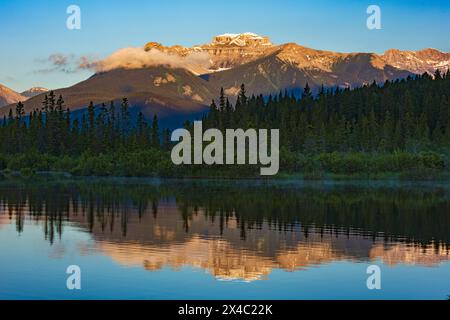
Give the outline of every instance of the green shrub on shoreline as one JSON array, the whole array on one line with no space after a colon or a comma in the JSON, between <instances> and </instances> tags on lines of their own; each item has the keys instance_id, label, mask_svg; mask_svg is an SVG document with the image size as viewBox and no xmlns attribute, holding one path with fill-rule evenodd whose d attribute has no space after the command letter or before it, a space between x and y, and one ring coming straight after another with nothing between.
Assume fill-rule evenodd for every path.
<instances>
[{"instance_id":1,"label":"green shrub on shoreline","mask_svg":"<svg viewBox=\"0 0 450 320\"><path fill-rule=\"evenodd\" d=\"M31 153L15 155L0 155L0 164L5 177L16 175L26 178L32 177L39 173L54 172L65 173L75 176L157 177L224 178L234 179L251 178L260 178L258 165L253 166L249 165L240 166L234 165L205 166L175 166L171 161L169 152L153 149L149 149L144 151L101 154L93 154L85 153L80 156L71 156L65 155L59 157L45 154ZM324 153L313 155L294 153L282 150L280 157L281 163L280 174L271 179L300 178L306 180L322 180L326 179L339 180L351 179L378 180L390 179L405 180L450 180L449 156L431 152L412 153L402 152L396 152L387 154L369 153Z\"/></svg>"}]
</instances>

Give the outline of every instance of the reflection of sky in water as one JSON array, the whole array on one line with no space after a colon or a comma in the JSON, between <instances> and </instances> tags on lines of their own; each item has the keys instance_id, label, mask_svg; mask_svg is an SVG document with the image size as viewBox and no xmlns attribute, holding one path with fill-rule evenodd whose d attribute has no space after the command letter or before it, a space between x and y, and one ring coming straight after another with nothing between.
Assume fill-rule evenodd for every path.
<instances>
[{"instance_id":1,"label":"reflection of sky in water","mask_svg":"<svg viewBox=\"0 0 450 320\"><path fill-rule=\"evenodd\" d=\"M264 222L257 227L246 229L244 238L236 217L230 217L221 229L219 219L211 220L201 207L188 220L188 228L175 201L163 200L158 203L158 214L153 215L151 206L139 214L135 206L128 205L126 216L126 235L122 223L124 213L107 214L101 217L97 215L91 231L87 214L69 207L69 216L64 217L61 236L56 234L52 245L45 237L45 216L29 218L25 205L23 232L17 233L15 211L11 218L4 207L0 212L0 298L80 298L195 299L199 298L224 299L236 299L385 298L427 298L444 299L450 292L450 272L449 253L445 245L421 244L403 241L399 236L385 241L379 236L372 238L355 229L348 231L310 226L306 235L299 221L285 229ZM382 269L382 291L369 291L366 287L366 267L371 264L379 264ZM66 290L66 267L73 264L80 265L82 272L82 290L77 292Z\"/></svg>"}]
</instances>

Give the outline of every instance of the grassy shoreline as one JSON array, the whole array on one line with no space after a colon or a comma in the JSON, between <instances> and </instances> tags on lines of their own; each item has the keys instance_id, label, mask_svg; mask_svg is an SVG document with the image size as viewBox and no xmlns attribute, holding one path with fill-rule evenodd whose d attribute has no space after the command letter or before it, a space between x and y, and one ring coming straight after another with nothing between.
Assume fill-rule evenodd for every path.
<instances>
[{"instance_id":1,"label":"grassy shoreline","mask_svg":"<svg viewBox=\"0 0 450 320\"><path fill-rule=\"evenodd\" d=\"M13 180L17 179L24 180L36 179L40 178L45 179L62 179L85 178L115 178L122 179L147 178L168 179L191 180L233 180L237 181L241 180L260 181L419 181L450 182L450 172L436 172L422 173L418 175L414 173L411 174L406 172L398 173L393 172L367 173L341 174L334 174L330 173L317 176L312 176L308 174L280 172L278 175L270 177L250 176L245 176L235 177L215 175L216 176L199 175L169 176L159 176L155 175L147 176L93 175L74 175L69 172L63 171L36 171L32 169L26 168L20 171L6 170L0 170L0 180Z\"/></svg>"},{"instance_id":2,"label":"grassy shoreline","mask_svg":"<svg viewBox=\"0 0 450 320\"><path fill-rule=\"evenodd\" d=\"M410 153L401 151L383 154L375 153L323 153L311 155L282 151L280 155L280 172L274 176L260 176L260 165L184 166L176 166L171 162L169 153L150 149L145 151L137 152L106 154L84 154L80 156L57 156L35 153L31 153L12 155L0 155L0 178L32 178L37 176L80 177L128 177L206 179L223 179L240 180L245 179L268 180L337 180L377 180L450 181L450 156L445 153L431 152Z\"/></svg>"}]
</instances>

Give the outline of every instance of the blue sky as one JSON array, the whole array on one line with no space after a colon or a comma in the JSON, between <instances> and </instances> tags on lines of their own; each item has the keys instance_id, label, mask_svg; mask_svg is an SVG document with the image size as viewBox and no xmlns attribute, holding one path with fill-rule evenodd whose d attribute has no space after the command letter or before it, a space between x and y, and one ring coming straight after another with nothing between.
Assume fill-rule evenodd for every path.
<instances>
[{"instance_id":1,"label":"blue sky","mask_svg":"<svg viewBox=\"0 0 450 320\"><path fill-rule=\"evenodd\" d=\"M109 0L97 1L92 0L50 1L0 0L0 28L1 32L0 69L0 83L19 91L35 86L54 88L69 86L90 76L90 71L63 72L46 70L46 61L51 54L62 54L75 57L84 56L103 58L120 48L143 45L152 40L168 45L179 44L187 46L209 42L214 35L229 32L236 33L249 31L269 36L274 43L294 42L312 48L346 52L360 51L381 53L390 48L414 50L431 47L450 52L450 0L396 0L384 1L346 0L338 1L318 0L312 1L290 0L279 1L251 0L206 1L202 0L180 1ZM366 9L371 3L381 7L382 30L370 30L366 28ZM73 3L81 8L81 30L70 30L66 29L67 7Z\"/></svg>"}]
</instances>

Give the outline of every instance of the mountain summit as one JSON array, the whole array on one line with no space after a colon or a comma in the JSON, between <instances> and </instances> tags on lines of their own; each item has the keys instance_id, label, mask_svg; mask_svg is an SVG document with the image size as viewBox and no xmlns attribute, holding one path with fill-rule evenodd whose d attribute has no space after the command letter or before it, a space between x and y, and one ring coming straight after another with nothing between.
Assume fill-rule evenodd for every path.
<instances>
[{"instance_id":1,"label":"mountain summit","mask_svg":"<svg viewBox=\"0 0 450 320\"><path fill-rule=\"evenodd\" d=\"M212 46L228 46L249 47L272 46L272 44L269 39L269 38L264 36L260 36L254 33L247 32L240 34L234 34L228 33L216 36L213 39Z\"/></svg>"},{"instance_id":2,"label":"mountain summit","mask_svg":"<svg viewBox=\"0 0 450 320\"><path fill-rule=\"evenodd\" d=\"M26 97L29 98L33 97L42 93L48 92L49 90L45 88L41 87L33 87L21 93L21 95Z\"/></svg>"},{"instance_id":3,"label":"mountain summit","mask_svg":"<svg viewBox=\"0 0 450 320\"><path fill-rule=\"evenodd\" d=\"M234 67L241 64L247 63L274 51L275 46L273 45L268 37L260 36L254 33L247 32L247 33L236 34L228 33L213 37L212 42L202 45L198 45L188 48L182 46L176 45L168 47L156 42L149 42L144 46L144 50L148 52L154 49L165 53L178 55L184 57L194 53L207 53L210 60L210 66L202 72L204 73L220 71Z\"/></svg>"}]
</instances>

